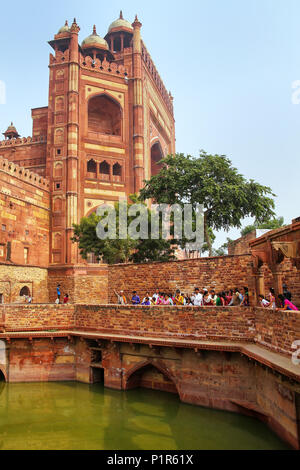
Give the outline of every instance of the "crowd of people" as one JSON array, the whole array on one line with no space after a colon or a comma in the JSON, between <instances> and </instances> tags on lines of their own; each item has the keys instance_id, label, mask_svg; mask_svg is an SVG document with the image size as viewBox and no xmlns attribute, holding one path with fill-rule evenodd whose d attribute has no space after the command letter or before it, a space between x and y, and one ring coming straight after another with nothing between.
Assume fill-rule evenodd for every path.
<instances>
[{"instance_id":1,"label":"crowd of people","mask_svg":"<svg viewBox=\"0 0 300 470\"><path fill-rule=\"evenodd\" d=\"M262 295L259 295L259 304L261 307L275 309L277 308L285 310L298 310L298 308L293 304L292 299L292 295L285 283L283 286L283 294L279 294L276 300L275 291L273 288L269 288L269 292L266 296Z\"/></svg>"},{"instance_id":2,"label":"crowd of people","mask_svg":"<svg viewBox=\"0 0 300 470\"><path fill-rule=\"evenodd\" d=\"M146 306L161 305L194 306L204 307L207 306L249 306L249 293L247 287L231 289L228 291L217 292L213 289L199 289L197 286L191 294L186 294L177 289L175 294L162 292L157 289L152 296L149 291L144 298L140 298L136 291L133 291L129 303L123 291L118 292L114 291L118 300L118 304L125 305L129 304ZM292 295L284 284L284 289L283 294L279 294L276 300L274 288L270 288L269 293L265 296L259 294L259 305L265 308L275 309L277 308L285 310L299 310L292 302Z\"/></svg>"},{"instance_id":3,"label":"crowd of people","mask_svg":"<svg viewBox=\"0 0 300 470\"><path fill-rule=\"evenodd\" d=\"M191 294L182 293L178 288L175 293L176 294L162 292L157 289L152 296L149 291L143 299L140 298L136 291L133 291L130 302L128 302L123 290L119 292L114 291L118 300L118 304L125 305L129 303L133 305L146 305L144 306L158 305L196 306L202 307L209 306L236 306L240 305L249 306L249 299L248 288L244 287L241 289L236 288L225 292L217 292L213 289L208 290L207 288L199 289L197 286Z\"/></svg>"}]
</instances>

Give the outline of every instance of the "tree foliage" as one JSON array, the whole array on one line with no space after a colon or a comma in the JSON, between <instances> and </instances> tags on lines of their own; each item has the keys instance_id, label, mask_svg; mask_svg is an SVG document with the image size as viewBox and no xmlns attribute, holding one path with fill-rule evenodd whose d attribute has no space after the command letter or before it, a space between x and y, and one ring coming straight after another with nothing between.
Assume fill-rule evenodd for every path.
<instances>
[{"instance_id":1,"label":"tree foliage","mask_svg":"<svg viewBox=\"0 0 300 470\"><path fill-rule=\"evenodd\" d=\"M93 213L88 217L83 217L79 224L74 224L74 235L72 239L73 243L78 243L81 256L86 260L89 254L93 253L97 259L109 264L124 263L129 262L140 263L158 261L167 261L175 259L174 253L176 247L173 240L166 240L162 238L161 225L160 228L159 239L151 239L151 211L147 208L149 239L144 240L142 239L135 240L127 236L127 239L119 239L119 224L120 206L118 202L115 204L116 218L116 239L109 239L103 240L98 238L96 229L99 222L107 217L108 211L103 216L99 216ZM127 205L129 209L132 204L138 202L136 195L131 195L131 203ZM127 230L134 218L133 217L128 217L127 222Z\"/></svg>"},{"instance_id":2,"label":"tree foliage","mask_svg":"<svg viewBox=\"0 0 300 470\"><path fill-rule=\"evenodd\" d=\"M199 157L195 158L189 155L180 154L170 155L161 160L162 168L158 174L151 177L146 183L140 194L141 200L153 199L159 203L178 204L190 203L194 207L198 204L204 204L204 226L205 240L208 246L210 255L212 254L212 246L209 234L209 228L216 230L222 229L227 231L232 227L240 228L242 220L246 217L250 216L261 222L274 217L274 195L269 187L260 184L251 179L247 180L238 171L227 157L223 155L211 155L201 150Z\"/></svg>"},{"instance_id":3,"label":"tree foliage","mask_svg":"<svg viewBox=\"0 0 300 470\"><path fill-rule=\"evenodd\" d=\"M256 221L255 222L254 224L249 225L245 227L241 230L241 236L244 236L256 229L266 229L273 230L284 226L284 217L281 216L281 217L269 219L264 221L260 223Z\"/></svg>"}]
</instances>

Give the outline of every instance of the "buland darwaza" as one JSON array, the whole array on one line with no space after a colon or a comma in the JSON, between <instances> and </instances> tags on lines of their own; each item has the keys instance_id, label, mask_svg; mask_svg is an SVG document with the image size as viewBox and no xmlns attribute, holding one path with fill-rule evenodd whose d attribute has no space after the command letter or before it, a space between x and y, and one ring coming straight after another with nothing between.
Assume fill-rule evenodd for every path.
<instances>
[{"instance_id":1,"label":"buland darwaza","mask_svg":"<svg viewBox=\"0 0 300 470\"><path fill-rule=\"evenodd\" d=\"M120 13L120 17L111 24L105 37L100 37L94 25L90 36L79 42L79 27L75 19L70 27L67 22L51 40L49 95L48 106L32 109L33 127L32 137L21 137L12 121L5 133L0 148L0 382L79 382L90 384L101 382L108 388L125 391L141 387L178 394L183 403L246 414L260 419L293 448L300 449L300 326L298 310L287 311L258 307L258 296L274 287L276 295L283 293L284 284L288 286L296 305L300 307L300 218L295 218L290 225L268 232L257 238L253 232L231 244L230 255L156 263L107 265L80 258L77 245L72 243L73 225L105 203L111 203L140 190L144 180L159 171L157 163L164 155L175 153L175 132L172 96L166 89L141 38L141 24L137 17L131 25ZM136 290L142 298L159 288L164 292L190 292L196 285L220 291L246 286L251 306L155 306L116 305L115 291L122 289L128 300ZM68 293L70 302L64 305L55 304L58 284L63 295ZM15 417L18 402L23 409L23 388L19 399L12 402ZM24 302L25 296L34 298L32 304Z\"/></svg>"},{"instance_id":2,"label":"buland darwaza","mask_svg":"<svg viewBox=\"0 0 300 470\"><path fill-rule=\"evenodd\" d=\"M166 89L150 56L141 38L141 24L136 16L133 25L124 19L121 11L120 17L110 25L105 38L99 36L94 25L91 35L80 43L78 37L80 29L75 19L69 28L67 21L49 43L53 50L50 55L49 106L32 109L33 129L32 138L21 138L12 123L4 134L5 140L0 143L0 156L29 171L37 174L49 181L50 206L52 210L50 225L50 246L49 265L75 265L80 262L77 245L71 242L72 226L105 202L112 202L140 190L143 185L143 181L159 170L157 163L164 155L175 152L175 134L172 96Z\"/></svg>"}]
</instances>

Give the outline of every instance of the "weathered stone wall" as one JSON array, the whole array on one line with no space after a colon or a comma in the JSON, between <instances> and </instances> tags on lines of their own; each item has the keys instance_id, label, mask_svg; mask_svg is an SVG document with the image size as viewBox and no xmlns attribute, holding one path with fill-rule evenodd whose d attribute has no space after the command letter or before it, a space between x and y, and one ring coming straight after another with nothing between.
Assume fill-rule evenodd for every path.
<instances>
[{"instance_id":1,"label":"weathered stone wall","mask_svg":"<svg viewBox=\"0 0 300 470\"><path fill-rule=\"evenodd\" d=\"M28 287L35 303L48 303L48 293L47 280L48 274L47 269L31 267L29 266L23 266L1 265L0 263L0 294L2 294L2 300L4 304L13 303L24 303L24 297L20 297L20 292L23 287Z\"/></svg>"},{"instance_id":2,"label":"weathered stone wall","mask_svg":"<svg viewBox=\"0 0 300 470\"><path fill-rule=\"evenodd\" d=\"M151 307L139 306L98 306L76 305L76 327L86 331L95 329L102 332L129 335L176 338L211 339L219 339L253 341L254 337L255 313L254 309L233 307L221 308L208 307L201 309L197 307L155 306Z\"/></svg>"},{"instance_id":3,"label":"weathered stone wall","mask_svg":"<svg viewBox=\"0 0 300 470\"><path fill-rule=\"evenodd\" d=\"M2 313L2 326L4 323L6 331L35 331L56 329L54 330L70 329L74 328L75 322L75 310L73 305L32 305L26 304L24 305L4 305L0 306L0 316Z\"/></svg>"},{"instance_id":4,"label":"weathered stone wall","mask_svg":"<svg viewBox=\"0 0 300 470\"><path fill-rule=\"evenodd\" d=\"M207 258L192 260L177 261L165 263L154 263L135 265L115 265L109 267L108 281L109 291L109 302L116 303L116 297L112 290L124 290L127 299L130 300L135 289L142 298L149 292L151 296L157 288L161 292L174 293L177 288L181 290L181 292L191 294L195 287L213 289L217 292L237 287L240 288L245 286L249 288L249 294L253 295L254 287L252 273L252 260L250 255L244 255L242 256L231 256Z\"/></svg>"},{"instance_id":5,"label":"weathered stone wall","mask_svg":"<svg viewBox=\"0 0 300 470\"><path fill-rule=\"evenodd\" d=\"M228 248L228 254L231 255L237 255L250 254L250 249L249 242L255 239L256 237L256 229L242 237L229 243Z\"/></svg>"},{"instance_id":6,"label":"weathered stone wall","mask_svg":"<svg viewBox=\"0 0 300 470\"><path fill-rule=\"evenodd\" d=\"M50 193L49 182L36 174L16 165L1 157L1 147L0 150L0 212L1 216L0 237L0 263L37 266L42 267L47 267L49 260L49 238L50 216Z\"/></svg>"},{"instance_id":7,"label":"weathered stone wall","mask_svg":"<svg viewBox=\"0 0 300 470\"><path fill-rule=\"evenodd\" d=\"M54 381L67 381L76 380L76 356L74 344L70 343L67 338L57 338L53 341L45 338L38 338L31 342L23 339L15 340L10 343L8 354L9 354L9 365L8 378L9 382L31 382Z\"/></svg>"},{"instance_id":8,"label":"weathered stone wall","mask_svg":"<svg viewBox=\"0 0 300 470\"><path fill-rule=\"evenodd\" d=\"M80 331L94 331L119 335L144 336L173 339L215 340L245 342L254 342L276 352L289 356L294 352L292 346L294 341L299 340L300 336L300 323L299 312L295 311L285 312L260 308L220 307L185 307L157 306L151 307L131 306L61 305L34 305L0 305L0 323L5 331L30 331L42 329L76 329Z\"/></svg>"},{"instance_id":9,"label":"weathered stone wall","mask_svg":"<svg viewBox=\"0 0 300 470\"><path fill-rule=\"evenodd\" d=\"M65 294L69 294L69 300L71 303L106 304L108 303L108 267L105 265L101 265L96 268L82 267L78 269L69 268L69 269L50 268L48 279L49 301L54 302L57 297L56 292L56 286L60 283L62 298Z\"/></svg>"},{"instance_id":10,"label":"weathered stone wall","mask_svg":"<svg viewBox=\"0 0 300 470\"><path fill-rule=\"evenodd\" d=\"M294 342L300 339L300 311L291 311L273 310L261 308L255 308L255 342L274 351L289 355L293 352L292 346Z\"/></svg>"}]
</instances>

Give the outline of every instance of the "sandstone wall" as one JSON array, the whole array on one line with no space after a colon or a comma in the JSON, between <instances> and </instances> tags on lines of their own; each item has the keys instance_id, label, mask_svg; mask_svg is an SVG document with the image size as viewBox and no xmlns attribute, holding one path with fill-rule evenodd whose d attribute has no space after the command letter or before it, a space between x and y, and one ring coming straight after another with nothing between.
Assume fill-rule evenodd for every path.
<instances>
[{"instance_id":1,"label":"sandstone wall","mask_svg":"<svg viewBox=\"0 0 300 470\"><path fill-rule=\"evenodd\" d=\"M36 174L16 165L1 157L1 146L0 148L0 263L37 266L42 267L48 266L49 258L49 239L50 217L50 190L48 181Z\"/></svg>"},{"instance_id":2,"label":"sandstone wall","mask_svg":"<svg viewBox=\"0 0 300 470\"><path fill-rule=\"evenodd\" d=\"M294 353L293 342L300 339L300 329L299 312L273 311L261 308L219 307L205 307L207 308L159 306L155 307L128 306L64 305L36 305L0 305L0 323L5 331L26 331L54 329L75 329L79 331L94 331L110 334L172 339L215 340L256 343L273 351L289 356Z\"/></svg>"},{"instance_id":3,"label":"sandstone wall","mask_svg":"<svg viewBox=\"0 0 300 470\"><path fill-rule=\"evenodd\" d=\"M0 265L0 294L2 294L2 302L6 304L13 303L24 303L24 297L20 297L20 292L23 287L28 287L31 295L33 296L33 302L38 303L48 303L48 291L47 280L48 274L47 269L27 266Z\"/></svg>"},{"instance_id":4,"label":"sandstone wall","mask_svg":"<svg viewBox=\"0 0 300 470\"><path fill-rule=\"evenodd\" d=\"M116 297L112 290L124 290L127 300L131 299L133 290L137 291L142 299L149 290L151 296L157 288L161 292L174 293L178 287L182 292L191 294L195 287L204 288L208 289L213 288L216 292L244 286L248 287L250 296L253 295L254 287L252 273L252 262L250 254L241 256L232 256L208 258L203 258L195 260L191 260L177 261L165 263L154 263L135 265L118 265L110 266L108 274L109 302L116 303Z\"/></svg>"}]
</instances>

